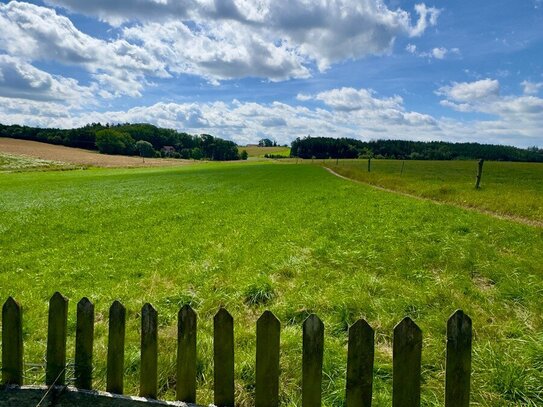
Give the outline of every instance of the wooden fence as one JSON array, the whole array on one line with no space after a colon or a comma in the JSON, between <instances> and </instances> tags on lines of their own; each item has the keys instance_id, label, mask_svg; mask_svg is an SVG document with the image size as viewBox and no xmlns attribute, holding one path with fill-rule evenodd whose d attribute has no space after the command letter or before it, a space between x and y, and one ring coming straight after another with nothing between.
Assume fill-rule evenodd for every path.
<instances>
[{"instance_id":1,"label":"wooden fence","mask_svg":"<svg viewBox=\"0 0 543 407\"><path fill-rule=\"evenodd\" d=\"M2 379L3 389L0 393L0 405L41 405L36 400L48 400L49 405L84 405L84 399L92 400L87 405L141 405L136 403L152 403L157 396L157 320L158 314L151 304L144 304L141 314L141 347L140 396L148 400L117 397L109 404L107 400L112 394L123 395L123 383L126 311L122 304L116 300L110 307L109 316L106 393L92 391L94 316L94 305L85 297L77 305L74 372L75 376L75 389L65 387L68 300L57 291L50 300L49 306L45 388L23 387L23 333L22 308L11 296L2 307ZM420 407L422 332L410 318L406 317L395 326L393 336L393 407ZM469 407L470 387L472 331L470 318L458 309L448 320L445 392L445 407ZM371 407L374 357L374 329L362 318L349 328L345 394L347 407ZM270 407L279 405L279 386L280 322L271 311L265 311L256 323L256 387L254 404L258 407ZM219 406L234 406L234 348L233 317L222 307L214 317L214 405ZM178 313L177 366L176 392L177 400L188 403L196 403L196 357L197 315L190 306L183 306ZM324 341L324 324L314 313L303 322L302 389L302 407L320 406Z\"/></svg>"}]
</instances>

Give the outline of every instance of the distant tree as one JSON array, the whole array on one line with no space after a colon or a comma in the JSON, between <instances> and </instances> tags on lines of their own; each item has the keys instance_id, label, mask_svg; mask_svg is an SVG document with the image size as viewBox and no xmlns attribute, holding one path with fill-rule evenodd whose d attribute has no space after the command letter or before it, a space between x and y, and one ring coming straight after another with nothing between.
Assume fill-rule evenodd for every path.
<instances>
[{"instance_id":1,"label":"distant tree","mask_svg":"<svg viewBox=\"0 0 543 407\"><path fill-rule=\"evenodd\" d=\"M135 147L135 143L132 137L127 133L120 132L113 129L109 128L96 132L96 146L101 153L110 154L125 154L129 155L134 153Z\"/></svg>"},{"instance_id":2,"label":"distant tree","mask_svg":"<svg viewBox=\"0 0 543 407\"><path fill-rule=\"evenodd\" d=\"M195 148L191 150L191 158L193 158L195 160L200 160L203 158L203 154L201 149L199 148Z\"/></svg>"},{"instance_id":3,"label":"distant tree","mask_svg":"<svg viewBox=\"0 0 543 407\"><path fill-rule=\"evenodd\" d=\"M259 141L259 146L262 147L272 147L273 145L273 141L267 138L264 138Z\"/></svg>"},{"instance_id":4,"label":"distant tree","mask_svg":"<svg viewBox=\"0 0 543 407\"><path fill-rule=\"evenodd\" d=\"M135 145L137 150L142 157L154 157L155 155L155 151L152 144L149 142L142 140L138 140Z\"/></svg>"},{"instance_id":5,"label":"distant tree","mask_svg":"<svg viewBox=\"0 0 543 407\"><path fill-rule=\"evenodd\" d=\"M240 155L241 160L247 160L248 158L248 152L246 150L242 150L241 154Z\"/></svg>"}]
</instances>

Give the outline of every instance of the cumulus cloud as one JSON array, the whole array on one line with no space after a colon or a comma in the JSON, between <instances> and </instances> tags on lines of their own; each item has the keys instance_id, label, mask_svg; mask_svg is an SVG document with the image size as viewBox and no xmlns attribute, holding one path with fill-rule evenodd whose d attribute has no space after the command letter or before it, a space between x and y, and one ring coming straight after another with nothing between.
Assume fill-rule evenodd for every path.
<instances>
[{"instance_id":1,"label":"cumulus cloud","mask_svg":"<svg viewBox=\"0 0 543 407\"><path fill-rule=\"evenodd\" d=\"M543 89L543 82L538 82L538 83L525 80L525 81L521 82L522 88L523 86L523 91L525 95L534 95L538 94L541 89Z\"/></svg>"},{"instance_id":2,"label":"cumulus cloud","mask_svg":"<svg viewBox=\"0 0 543 407\"><path fill-rule=\"evenodd\" d=\"M348 59L358 59L370 54L381 54L389 51L397 36L417 37L423 34L429 27L437 25L438 9L421 4L415 5L415 18L407 11L400 9L390 10L382 0L339 0L334 2L301 0L282 2L271 0L260 0L256 2L244 0L191 0L173 1L143 0L82 2L73 0L47 0L48 4L100 18L115 26L130 21L137 21L138 25L125 31L128 36L146 38L146 45L154 44L162 50L161 56L170 52L185 61L188 69L207 77L213 74L219 79L236 77L237 67L241 67L240 74L263 77L274 80L308 76L307 62L312 61L323 71L334 63ZM199 56L189 44L186 53L180 53L189 41L209 45L210 49L199 49L208 56L199 64L195 63ZM159 34L165 30L179 30L178 36L164 37ZM263 56L262 62L254 64L258 55ZM222 46L226 49L223 53L218 52ZM225 61L210 58L224 57Z\"/></svg>"},{"instance_id":3,"label":"cumulus cloud","mask_svg":"<svg viewBox=\"0 0 543 407\"><path fill-rule=\"evenodd\" d=\"M158 77L169 77L164 65L145 49L121 39L108 42L90 36L79 31L68 18L57 14L54 10L27 3L11 2L7 4L0 4L0 36L3 40L0 44L0 49L12 56L29 61L41 60L58 62L63 64L81 67L92 73L101 83L107 92L109 88L113 94L126 94L132 96L141 96L142 80L146 75ZM122 78L123 87L118 87L115 78Z\"/></svg>"},{"instance_id":4,"label":"cumulus cloud","mask_svg":"<svg viewBox=\"0 0 543 407\"><path fill-rule=\"evenodd\" d=\"M51 101L64 102L68 105L75 106L79 106L89 100L93 100L93 93L96 89L93 87L88 87L80 86L76 80L59 76L54 76L46 72L40 70L28 63L18 58L7 55L0 55L0 96L4 97L44 101Z\"/></svg>"},{"instance_id":5,"label":"cumulus cloud","mask_svg":"<svg viewBox=\"0 0 543 407\"><path fill-rule=\"evenodd\" d=\"M500 91L500 86L499 81L487 78L473 82L454 83L451 85L442 87L438 89L437 94L444 96L449 100L456 102L472 102L484 99L492 98L498 96Z\"/></svg>"}]
</instances>

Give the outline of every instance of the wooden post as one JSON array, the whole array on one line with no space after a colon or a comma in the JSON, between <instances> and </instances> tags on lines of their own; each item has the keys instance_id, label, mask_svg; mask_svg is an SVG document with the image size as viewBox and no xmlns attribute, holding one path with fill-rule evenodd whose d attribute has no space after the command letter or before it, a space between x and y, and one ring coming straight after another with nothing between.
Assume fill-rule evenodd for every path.
<instances>
[{"instance_id":1,"label":"wooden post","mask_svg":"<svg viewBox=\"0 0 543 407\"><path fill-rule=\"evenodd\" d=\"M478 189L480 188L480 184L482 175L484 160L485 159L480 159L478 162L478 167L477 171L475 188Z\"/></svg>"},{"instance_id":2,"label":"wooden post","mask_svg":"<svg viewBox=\"0 0 543 407\"><path fill-rule=\"evenodd\" d=\"M402 163L400 174L401 175L403 175L404 168L405 164L405 160L403 160Z\"/></svg>"},{"instance_id":3,"label":"wooden post","mask_svg":"<svg viewBox=\"0 0 543 407\"><path fill-rule=\"evenodd\" d=\"M68 299L63 296L58 292L54 293L49 302L48 330L47 345L46 368L46 385L65 385L66 352L67 328L68 303Z\"/></svg>"},{"instance_id":4,"label":"wooden post","mask_svg":"<svg viewBox=\"0 0 543 407\"><path fill-rule=\"evenodd\" d=\"M234 344L233 319L226 309L221 308L214 317L214 404L219 407L234 407Z\"/></svg>"},{"instance_id":5,"label":"wooden post","mask_svg":"<svg viewBox=\"0 0 543 407\"><path fill-rule=\"evenodd\" d=\"M447 325L447 357L446 370L445 403L445 407L468 407L470 400L471 351L472 347L472 320L459 309L450 318Z\"/></svg>"},{"instance_id":6,"label":"wooden post","mask_svg":"<svg viewBox=\"0 0 543 407\"><path fill-rule=\"evenodd\" d=\"M178 328L177 351L177 371L176 394L176 399L188 403L196 403L196 374L197 354L196 350L197 328L197 315L189 305L185 305L178 313Z\"/></svg>"},{"instance_id":7,"label":"wooden post","mask_svg":"<svg viewBox=\"0 0 543 407\"><path fill-rule=\"evenodd\" d=\"M368 323L364 320L360 319L349 328L348 352L347 361L346 394L346 407L371 407L372 401L373 368L374 364L374 331Z\"/></svg>"},{"instance_id":8,"label":"wooden post","mask_svg":"<svg viewBox=\"0 0 543 407\"><path fill-rule=\"evenodd\" d=\"M302 372L302 407L320 407L321 403L322 383L322 373L324 340L324 326L321 320L315 314L311 314L303 323L303 349Z\"/></svg>"},{"instance_id":9,"label":"wooden post","mask_svg":"<svg viewBox=\"0 0 543 407\"><path fill-rule=\"evenodd\" d=\"M23 341L22 318L22 307L13 297L9 297L3 306L2 311L2 384L15 385L23 386Z\"/></svg>"},{"instance_id":10,"label":"wooden post","mask_svg":"<svg viewBox=\"0 0 543 407\"><path fill-rule=\"evenodd\" d=\"M77 305L76 341L75 350L75 364L74 368L75 378L75 387L88 390L92 389L92 369L93 347L94 325L94 305L88 298L83 297Z\"/></svg>"},{"instance_id":11,"label":"wooden post","mask_svg":"<svg viewBox=\"0 0 543 407\"><path fill-rule=\"evenodd\" d=\"M124 361L125 339L126 309L119 301L114 301L109 312L109 332L108 341L107 364L107 379L106 390L111 393L122 394L123 392Z\"/></svg>"},{"instance_id":12,"label":"wooden post","mask_svg":"<svg viewBox=\"0 0 543 407\"><path fill-rule=\"evenodd\" d=\"M271 311L265 311L257 321L256 358L256 384L255 407L277 407L279 404L279 362L280 340L280 322Z\"/></svg>"},{"instance_id":13,"label":"wooden post","mask_svg":"<svg viewBox=\"0 0 543 407\"><path fill-rule=\"evenodd\" d=\"M393 407L420 407L420 402L421 361L422 343L422 333L419 327L407 316L394 328L393 349Z\"/></svg>"},{"instance_id":14,"label":"wooden post","mask_svg":"<svg viewBox=\"0 0 543 407\"><path fill-rule=\"evenodd\" d=\"M368 160L368 172L371 172L371 157L369 157Z\"/></svg>"},{"instance_id":15,"label":"wooden post","mask_svg":"<svg viewBox=\"0 0 543 407\"><path fill-rule=\"evenodd\" d=\"M147 303L142 307L141 316L141 355L140 378L140 397L156 399L158 391L157 379L158 369L158 314L151 304Z\"/></svg>"}]
</instances>

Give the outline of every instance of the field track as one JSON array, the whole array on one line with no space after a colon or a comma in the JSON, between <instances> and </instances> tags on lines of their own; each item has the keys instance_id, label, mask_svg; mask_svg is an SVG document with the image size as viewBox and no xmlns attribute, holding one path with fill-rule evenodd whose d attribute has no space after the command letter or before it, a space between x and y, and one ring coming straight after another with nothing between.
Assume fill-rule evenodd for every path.
<instances>
[{"instance_id":1,"label":"field track","mask_svg":"<svg viewBox=\"0 0 543 407\"><path fill-rule=\"evenodd\" d=\"M358 180L352 179L337 173L328 167L322 167L336 177L356 183L370 186L376 189L424 201L429 201L437 204L453 206L459 208L468 210L494 217L499 219L512 221L521 224L543 228L543 222L538 221L517 216L502 214L487 210L470 206L459 205L454 203L441 201L419 196L412 194L378 186Z\"/></svg>"},{"instance_id":2,"label":"field track","mask_svg":"<svg viewBox=\"0 0 543 407\"><path fill-rule=\"evenodd\" d=\"M32 141L7 138L0 138L0 152L18 155L22 155L47 160L57 161L88 166L105 167L146 167L169 166L178 166L189 165L193 163L192 161L175 159L145 159L145 163L138 157L100 154L97 152L81 149Z\"/></svg>"}]
</instances>

